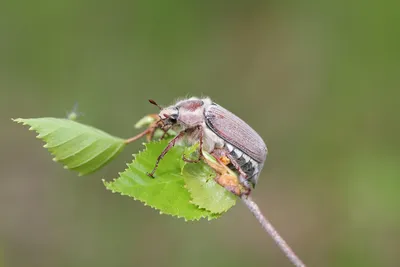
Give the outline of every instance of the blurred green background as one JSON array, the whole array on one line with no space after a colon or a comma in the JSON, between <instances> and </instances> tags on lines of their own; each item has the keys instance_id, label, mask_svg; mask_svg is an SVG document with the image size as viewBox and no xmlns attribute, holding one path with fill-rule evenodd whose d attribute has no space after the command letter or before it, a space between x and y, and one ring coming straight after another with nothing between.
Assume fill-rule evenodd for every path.
<instances>
[{"instance_id":1,"label":"blurred green background","mask_svg":"<svg viewBox=\"0 0 400 267\"><path fill-rule=\"evenodd\" d=\"M3 1L0 6L0 250L5 266L194 266L292 266L241 203L217 221L186 222L161 214L127 197L122 197L105 190L101 178L114 179L141 147L141 141L133 145L106 168L87 177L80 177L52 162L49 154L27 129L11 122L10 118L51 116L63 118L77 101L84 115L79 120L118 136L129 137L137 133L132 125L141 117L157 110L146 101L151 97L164 106L179 97L207 95L248 122L266 141L270 153L254 197L264 212L301 258L310 266L400 266L400 156L399 152L400 8L396 1L160 1Z\"/></svg>"}]
</instances>

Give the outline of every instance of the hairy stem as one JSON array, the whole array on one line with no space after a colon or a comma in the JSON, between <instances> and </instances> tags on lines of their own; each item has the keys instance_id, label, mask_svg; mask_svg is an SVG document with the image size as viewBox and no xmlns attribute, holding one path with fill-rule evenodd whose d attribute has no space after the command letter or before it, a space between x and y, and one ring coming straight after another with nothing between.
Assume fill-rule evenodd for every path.
<instances>
[{"instance_id":1,"label":"hairy stem","mask_svg":"<svg viewBox=\"0 0 400 267\"><path fill-rule=\"evenodd\" d=\"M139 133L139 134L135 136L125 140L124 143L127 144L131 143L150 133L154 129L149 128L147 129L141 133Z\"/></svg>"},{"instance_id":2,"label":"hairy stem","mask_svg":"<svg viewBox=\"0 0 400 267\"><path fill-rule=\"evenodd\" d=\"M265 231L270 235L278 246L284 253L293 264L294 266L299 267L305 267L305 265L285 241L279 234L272 225L261 212L257 204L253 201L251 197L243 195L241 198L244 203L249 209L257 219L260 223Z\"/></svg>"}]
</instances>

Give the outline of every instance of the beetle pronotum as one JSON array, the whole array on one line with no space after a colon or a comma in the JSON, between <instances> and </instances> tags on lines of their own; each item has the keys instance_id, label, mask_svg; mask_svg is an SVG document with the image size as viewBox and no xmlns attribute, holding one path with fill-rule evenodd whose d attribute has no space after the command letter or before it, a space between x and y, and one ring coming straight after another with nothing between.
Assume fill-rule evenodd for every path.
<instances>
[{"instance_id":1,"label":"beetle pronotum","mask_svg":"<svg viewBox=\"0 0 400 267\"><path fill-rule=\"evenodd\" d=\"M147 130L130 140L132 141L146 135L151 139L154 133L155 129L160 128L166 133L169 129L173 129L179 133L171 140L167 146L158 157L154 168L148 175L153 177L158 167L159 162L174 145L184 139L190 144L199 143L199 158L195 160L183 159L188 162L197 162L204 158L203 151L207 152L214 156L218 163L217 165L208 160L204 160L220 175L215 179L218 183L237 195L249 194L252 186L254 187L257 182L258 178L267 156L267 148L262 138L246 123L241 119L229 111L215 103L209 98L199 98L193 97L188 99L182 100L164 109L152 100L148 100L153 104L159 107L160 111L158 115L159 119L152 124ZM234 183L226 170L227 167L238 173L240 182Z\"/></svg>"}]
</instances>

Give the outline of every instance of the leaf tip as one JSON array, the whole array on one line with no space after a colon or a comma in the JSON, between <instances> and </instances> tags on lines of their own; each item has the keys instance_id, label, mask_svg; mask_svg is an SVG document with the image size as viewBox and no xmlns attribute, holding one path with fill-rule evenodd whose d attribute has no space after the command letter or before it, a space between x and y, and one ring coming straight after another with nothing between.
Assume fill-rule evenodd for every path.
<instances>
[{"instance_id":1,"label":"leaf tip","mask_svg":"<svg viewBox=\"0 0 400 267\"><path fill-rule=\"evenodd\" d=\"M24 119L20 118L15 118L17 119L11 118L12 121L18 123L24 123Z\"/></svg>"}]
</instances>

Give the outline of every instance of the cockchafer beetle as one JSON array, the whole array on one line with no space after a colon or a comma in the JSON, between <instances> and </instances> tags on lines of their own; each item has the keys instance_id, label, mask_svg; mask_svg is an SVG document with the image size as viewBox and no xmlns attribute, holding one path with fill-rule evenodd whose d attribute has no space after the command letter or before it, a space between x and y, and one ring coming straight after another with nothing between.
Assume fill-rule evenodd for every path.
<instances>
[{"instance_id":1,"label":"cockchafer beetle","mask_svg":"<svg viewBox=\"0 0 400 267\"><path fill-rule=\"evenodd\" d=\"M267 148L263 140L256 131L241 119L229 111L214 102L209 98L199 98L193 97L191 98L179 101L175 104L165 108L160 107L154 100L149 100L149 102L159 107L160 111L158 115L150 115L158 118L155 122L151 124L147 130L131 139L132 141L146 135L150 141L156 129L161 128L166 134L171 128L178 133L168 144L167 146L158 157L154 168L148 175L153 177L160 161L171 148L178 142L186 140L187 144L193 144L199 141L199 157L195 160L190 160L182 156L185 161L193 163L198 162L202 159L218 173L215 179L219 184L235 194L240 196L250 194L252 188L257 182L267 156ZM214 163L203 156L203 150L214 156L218 163ZM236 172L239 176L239 181L231 175L229 175L228 168Z\"/></svg>"}]
</instances>

